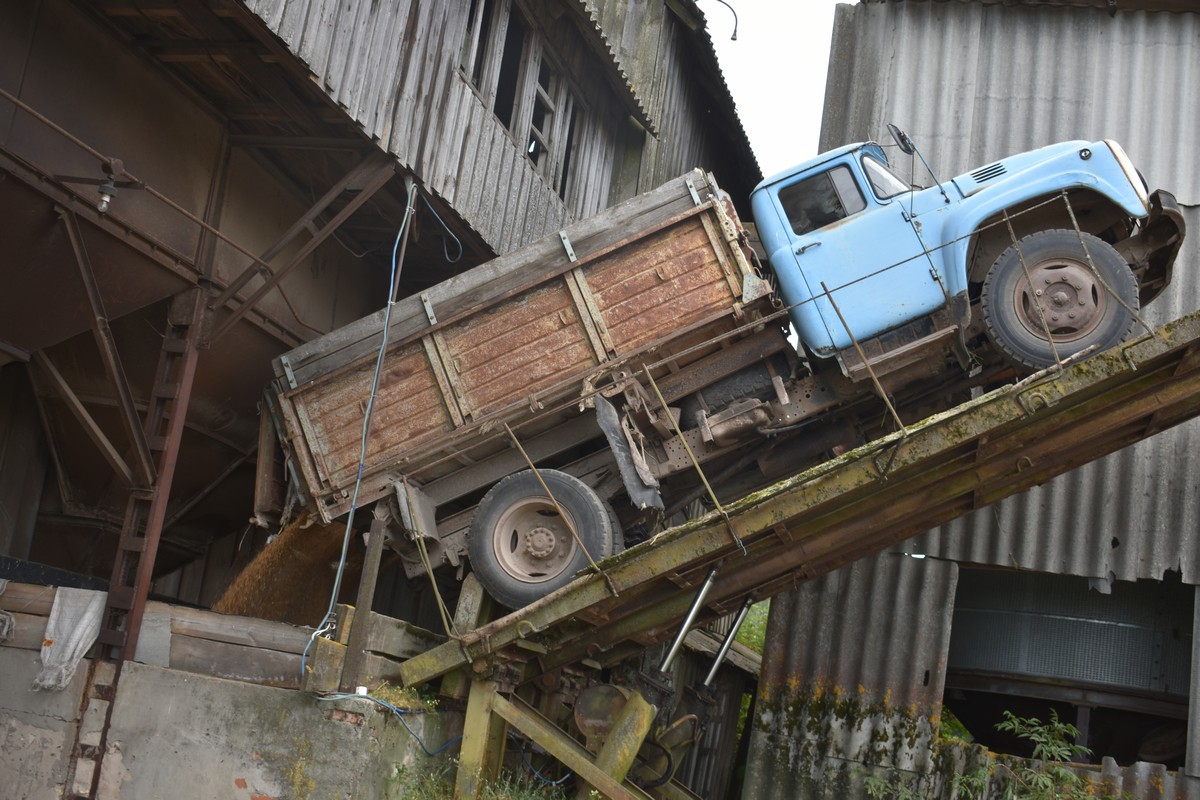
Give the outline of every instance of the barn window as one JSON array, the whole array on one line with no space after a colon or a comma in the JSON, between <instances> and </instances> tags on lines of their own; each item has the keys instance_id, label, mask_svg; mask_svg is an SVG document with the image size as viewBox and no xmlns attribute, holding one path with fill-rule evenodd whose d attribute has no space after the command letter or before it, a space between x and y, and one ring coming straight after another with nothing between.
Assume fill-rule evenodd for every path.
<instances>
[{"instance_id":1,"label":"barn window","mask_svg":"<svg viewBox=\"0 0 1200 800\"><path fill-rule=\"evenodd\" d=\"M492 23L494 8L494 0L471 0L468 16L466 35L463 42L460 62L460 66L472 85L477 89L481 87L486 60L486 48Z\"/></svg>"},{"instance_id":2,"label":"barn window","mask_svg":"<svg viewBox=\"0 0 1200 800\"><path fill-rule=\"evenodd\" d=\"M551 53L550 38L518 11L516 0L471 0L460 64L463 75L509 132L533 167L564 201L571 189L583 117L577 96Z\"/></svg>"}]
</instances>

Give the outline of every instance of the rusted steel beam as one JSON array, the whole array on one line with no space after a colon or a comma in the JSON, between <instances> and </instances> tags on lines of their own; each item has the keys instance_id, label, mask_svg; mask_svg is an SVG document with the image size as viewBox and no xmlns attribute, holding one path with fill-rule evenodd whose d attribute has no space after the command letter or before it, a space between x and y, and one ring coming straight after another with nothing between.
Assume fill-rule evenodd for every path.
<instances>
[{"instance_id":1,"label":"rusted steel beam","mask_svg":"<svg viewBox=\"0 0 1200 800\"><path fill-rule=\"evenodd\" d=\"M76 217L71 211L59 208L59 215L64 224L79 270L91 311L90 323L106 374L116 394L119 416L135 455L134 478L138 486L148 487L154 483L156 472L152 456L141 425L131 389L110 326L102 295L94 274Z\"/></svg>"},{"instance_id":2,"label":"rusted steel beam","mask_svg":"<svg viewBox=\"0 0 1200 800\"><path fill-rule=\"evenodd\" d=\"M31 360L50 383L51 387L63 401L108 463L123 479L127 486L132 486L135 479L130 468L63 377L43 351L32 353Z\"/></svg>"},{"instance_id":3,"label":"rusted steel beam","mask_svg":"<svg viewBox=\"0 0 1200 800\"><path fill-rule=\"evenodd\" d=\"M253 264L240 273L209 305L215 309L221 308L257 274L271 274L266 265L282 251L294 238L314 224L319 216L339 197L349 188L378 170L387 159L377 151L373 151L356 166L348 172L336 183L273 244L264 251Z\"/></svg>"},{"instance_id":4,"label":"rusted steel beam","mask_svg":"<svg viewBox=\"0 0 1200 800\"><path fill-rule=\"evenodd\" d=\"M206 311L204 289L196 287L176 296L168 313L168 326L176 332L164 338L164 351L160 364L171 363L171 375L156 374L155 382L168 380L177 388L172 399L152 404L147 413L147 432L150 437L161 435L163 446L158 462L158 475L146 509L142 542L133 585L133 601L127 616L127 626L121 652L121 660L131 658L135 651L149 589L153 579L153 568L166 514L173 479L179 456L185 420L191 397L198 356L198 342ZM178 352L168 350L173 344L178 344ZM119 585L114 569L113 587ZM160 405L159 414L155 414L155 405ZM135 494L132 502L140 502Z\"/></svg>"},{"instance_id":5,"label":"rusted steel beam","mask_svg":"<svg viewBox=\"0 0 1200 800\"><path fill-rule=\"evenodd\" d=\"M587 575L530 606L405 662L400 669L405 684L414 685L514 646L519 638L532 639L548 651L538 664L542 670L588 657L604 661L606 650L634 641L646 644L672 636L705 572L720 559L726 562L708 600L708 618L733 610L749 592L764 598L974 510L978 502L992 503L1144 438L1150 430L1160 430L1200 414L1200 361L1192 353L1200 337L1199 311L1141 339L1067 368L1060 376L1049 375L1001 389L856 450L727 506L729 522L715 514L690 522L609 559L602 565L622 595L611 599L599 575ZM745 557L729 539L728 524L748 547ZM539 674L535 668L527 670L526 680Z\"/></svg>"},{"instance_id":6,"label":"rusted steel beam","mask_svg":"<svg viewBox=\"0 0 1200 800\"><path fill-rule=\"evenodd\" d=\"M210 341L215 343L237 323L245 313L254 308L259 301L279 284L286 276L331 235L394 176L396 168L390 156L381 156L383 163L378 163L355 196L293 256L291 260L277 270L244 302L235 309L212 334Z\"/></svg>"}]
</instances>

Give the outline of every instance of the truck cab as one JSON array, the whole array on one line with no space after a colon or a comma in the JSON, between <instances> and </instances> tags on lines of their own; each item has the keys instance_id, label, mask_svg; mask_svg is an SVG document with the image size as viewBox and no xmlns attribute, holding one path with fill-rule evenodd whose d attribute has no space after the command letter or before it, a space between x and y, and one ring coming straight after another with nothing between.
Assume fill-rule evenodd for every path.
<instances>
[{"instance_id":1,"label":"truck cab","mask_svg":"<svg viewBox=\"0 0 1200 800\"><path fill-rule=\"evenodd\" d=\"M882 145L870 141L841 147L763 181L750 197L754 218L792 324L806 352L819 358L837 357L849 377L876 353L879 373L905 365L875 339L915 324L916 330L902 339L908 352L951 342L964 359L981 327L988 344L1023 371L1044 368L1089 348L1103 349L1124 339L1132 330L1140 303L1148 302L1164 286L1183 235L1183 221L1172 195L1161 190L1151 195L1120 144L1108 140L1064 142L997 161L928 188L914 187L893 169ZM910 155L916 152L906 135L896 130L897 147Z\"/></svg>"}]
</instances>

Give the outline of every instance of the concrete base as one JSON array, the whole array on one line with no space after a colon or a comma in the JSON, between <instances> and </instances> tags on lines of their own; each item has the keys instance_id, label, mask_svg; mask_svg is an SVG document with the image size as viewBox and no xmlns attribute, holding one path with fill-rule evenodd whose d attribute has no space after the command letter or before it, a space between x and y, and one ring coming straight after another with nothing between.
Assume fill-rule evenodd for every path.
<instances>
[{"instance_id":1,"label":"concrete base","mask_svg":"<svg viewBox=\"0 0 1200 800\"><path fill-rule=\"evenodd\" d=\"M267 800L271 798L349 798L373 800L399 796L398 771L443 768L457 752L454 746L432 759L425 756L415 738L388 711L365 699L325 702L298 691L265 687L130 662L125 665L120 680L100 778L99 799L185 797L197 800ZM82 664L72 685L62 692L29 692L39 662L35 651L0 648L0 775L6 776L0 796L17 800L63 798L70 750L75 740L87 663ZM406 721L432 751L462 731L462 714L451 712L407 716Z\"/></svg>"},{"instance_id":2,"label":"concrete base","mask_svg":"<svg viewBox=\"0 0 1200 800\"><path fill-rule=\"evenodd\" d=\"M0 646L0 777L0 796L30 800L57 799L63 796L70 751L74 744L86 674L86 664L81 665L69 686L61 692L32 691L33 680L40 668L38 652Z\"/></svg>"}]
</instances>

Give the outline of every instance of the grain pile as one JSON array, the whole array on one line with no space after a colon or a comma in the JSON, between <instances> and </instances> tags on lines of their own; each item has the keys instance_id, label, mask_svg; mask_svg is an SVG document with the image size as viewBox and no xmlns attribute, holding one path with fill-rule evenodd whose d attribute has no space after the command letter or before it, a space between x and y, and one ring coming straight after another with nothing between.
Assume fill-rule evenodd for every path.
<instances>
[{"instance_id":1,"label":"grain pile","mask_svg":"<svg viewBox=\"0 0 1200 800\"><path fill-rule=\"evenodd\" d=\"M323 525L319 523L304 527L306 519L302 518L289 525L247 565L213 606L213 611L311 626L319 624L327 611L345 531L344 524ZM340 602L353 603L362 567L361 541L355 533L350 543L346 569L342 581Z\"/></svg>"}]
</instances>

